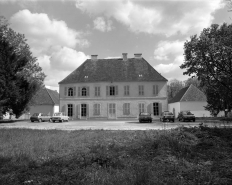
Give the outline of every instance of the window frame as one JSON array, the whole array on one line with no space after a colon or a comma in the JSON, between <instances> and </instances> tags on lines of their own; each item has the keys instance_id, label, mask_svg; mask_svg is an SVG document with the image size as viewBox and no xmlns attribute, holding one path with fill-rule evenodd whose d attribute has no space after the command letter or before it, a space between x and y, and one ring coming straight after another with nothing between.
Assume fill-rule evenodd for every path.
<instances>
[{"instance_id":1,"label":"window frame","mask_svg":"<svg viewBox=\"0 0 232 185\"><path fill-rule=\"evenodd\" d=\"M68 87L68 95L69 97L73 97L74 95L74 88L72 87Z\"/></svg>"},{"instance_id":2,"label":"window frame","mask_svg":"<svg viewBox=\"0 0 232 185\"><path fill-rule=\"evenodd\" d=\"M139 85L139 96L143 96L144 94L144 85Z\"/></svg>"},{"instance_id":3,"label":"window frame","mask_svg":"<svg viewBox=\"0 0 232 185\"><path fill-rule=\"evenodd\" d=\"M125 86L124 87L124 96L129 96L131 94L129 92L130 88L129 87L131 86L127 85Z\"/></svg>"}]
</instances>

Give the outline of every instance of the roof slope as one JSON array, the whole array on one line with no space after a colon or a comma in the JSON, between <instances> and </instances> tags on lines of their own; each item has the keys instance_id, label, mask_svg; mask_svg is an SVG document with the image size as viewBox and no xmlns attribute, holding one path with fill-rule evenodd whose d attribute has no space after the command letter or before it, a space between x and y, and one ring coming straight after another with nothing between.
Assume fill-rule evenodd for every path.
<instances>
[{"instance_id":1,"label":"roof slope","mask_svg":"<svg viewBox=\"0 0 232 185\"><path fill-rule=\"evenodd\" d=\"M195 86L191 84L191 85L180 90L173 99L170 100L169 103L181 102L190 101L205 101L207 100L205 94L201 91Z\"/></svg>"},{"instance_id":2,"label":"roof slope","mask_svg":"<svg viewBox=\"0 0 232 185\"><path fill-rule=\"evenodd\" d=\"M42 90L41 88L33 98L33 105L55 105L59 104L59 95L57 91L51 90L46 88L42 88Z\"/></svg>"},{"instance_id":3,"label":"roof slope","mask_svg":"<svg viewBox=\"0 0 232 185\"><path fill-rule=\"evenodd\" d=\"M167 81L167 79L165 78L152 67L145 59L141 58L128 58L125 62L121 57L116 59L100 59L94 60L88 59L80 66L59 83L60 84L72 83L89 82L112 81L116 82L127 81Z\"/></svg>"}]
</instances>

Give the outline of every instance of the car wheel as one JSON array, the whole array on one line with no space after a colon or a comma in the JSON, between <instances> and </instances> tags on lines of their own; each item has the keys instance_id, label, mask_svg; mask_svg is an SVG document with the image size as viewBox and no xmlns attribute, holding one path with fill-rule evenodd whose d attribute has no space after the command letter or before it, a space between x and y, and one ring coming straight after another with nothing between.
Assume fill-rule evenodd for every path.
<instances>
[{"instance_id":1,"label":"car wheel","mask_svg":"<svg viewBox=\"0 0 232 185\"><path fill-rule=\"evenodd\" d=\"M55 120L53 120L53 123L55 123Z\"/></svg>"},{"instance_id":2,"label":"car wheel","mask_svg":"<svg viewBox=\"0 0 232 185\"><path fill-rule=\"evenodd\" d=\"M175 122L174 118L172 121L173 122Z\"/></svg>"},{"instance_id":3,"label":"car wheel","mask_svg":"<svg viewBox=\"0 0 232 185\"><path fill-rule=\"evenodd\" d=\"M39 122L42 122L42 119L39 119Z\"/></svg>"},{"instance_id":4,"label":"car wheel","mask_svg":"<svg viewBox=\"0 0 232 185\"><path fill-rule=\"evenodd\" d=\"M31 122L35 122L33 121L31 120Z\"/></svg>"},{"instance_id":5,"label":"car wheel","mask_svg":"<svg viewBox=\"0 0 232 185\"><path fill-rule=\"evenodd\" d=\"M69 119L67 119L67 122L69 122Z\"/></svg>"},{"instance_id":6,"label":"car wheel","mask_svg":"<svg viewBox=\"0 0 232 185\"><path fill-rule=\"evenodd\" d=\"M51 118L47 121L52 122L52 119Z\"/></svg>"},{"instance_id":7,"label":"car wheel","mask_svg":"<svg viewBox=\"0 0 232 185\"><path fill-rule=\"evenodd\" d=\"M162 121L165 122L165 119L163 117Z\"/></svg>"},{"instance_id":8,"label":"car wheel","mask_svg":"<svg viewBox=\"0 0 232 185\"><path fill-rule=\"evenodd\" d=\"M192 121L195 122L195 119Z\"/></svg>"},{"instance_id":9,"label":"car wheel","mask_svg":"<svg viewBox=\"0 0 232 185\"><path fill-rule=\"evenodd\" d=\"M61 121L62 122L64 122L63 118Z\"/></svg>"}]
</instances>

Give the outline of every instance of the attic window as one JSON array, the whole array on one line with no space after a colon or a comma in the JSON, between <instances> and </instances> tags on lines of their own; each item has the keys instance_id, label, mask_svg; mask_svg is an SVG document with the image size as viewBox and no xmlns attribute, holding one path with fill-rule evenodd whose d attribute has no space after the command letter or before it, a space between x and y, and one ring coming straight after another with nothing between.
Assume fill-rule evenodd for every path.
<instances>
[{"instance_id":1,"label":"attic window","mask_svg":"<svg viewBox=\"0 0 232 185\"><path fill-rule=\"evenodd\" d=\"M143 75L141 74L139 74L139 77L143 77Z\"/></svg>"},{"instance_id":2,"label":"attic window","mask_svg":"<svg viewBox=\"0 0 232 185\"><path fill-rule=\"evenodd\" d=\"M88 76L83 77L86 79L88 79Z\"/></svg>"}]
</instances>

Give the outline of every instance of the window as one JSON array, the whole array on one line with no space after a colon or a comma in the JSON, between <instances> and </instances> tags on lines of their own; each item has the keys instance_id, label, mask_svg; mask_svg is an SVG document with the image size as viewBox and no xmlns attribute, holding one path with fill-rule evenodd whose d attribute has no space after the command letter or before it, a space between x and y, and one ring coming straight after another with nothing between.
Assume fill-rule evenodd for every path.
<instances>
[{"instance_id":1,"label":"window","mask_svg":"<svg viewBox=\"0 0 232 185\"><path fill-rule=\"evenodd\" d=\"M81 115L82 117L86 117L87 115L87 104L81 104Z\"/></svg>"},{"instance_id":2,"label":"window","mask_svg":"<svg viewBox=\"0 0 232 185\"><path fill-rule=\"evenodd\" d=\"M158 94L158 85L153 85L153 95L157 96Z\"/></svg>"},{"instance_id":3,"label":"window","mask_svg":"<svg viewBox=\"0 0 232 185\"><path fill-rule=\"evenodd\" d=\"M139 85L139 95L144 95L144 86L143 85Z\"/></svg>"},{"instance_id":4,"label":"window","mask_svg":"<svg viewBox=\"0 0 232 185\"><path fill-rule=\"evenodd\" d=\"M84 88L82 88L82 96L87 96L87 90L84 86Z\"/></svg>"},{"instance_id":5,"label":"window","mask_svg":"<svg viewBox=\"0 0 232 185\"><path fill-rule=\"evenodd\" d=\"M153 108L154 116L158 116L159 114L159 103L153 103Z\"/></svg>"},{"instance_id":6,"label":"window","mask_svg":"<svg viewBox=\"0 0 232 185\"><path fill-rule=\"evenodd\" d=\"M129 95L129 85L125 86L124 87L124 95L127 96Z\"/></svg>"},{"instance_id":7,"label":"window","mask_svg":"<svg viewBox=\"0 0 232 185\"><path fill-rule=\"evenodd\" d=\"M100 104L94 104L93 107L93 112L94 110L93 114L96 115L100 115Z\"/></svg>"},{"instance_id":8,"label":"window","mask_svg":"<svg viewBox=\"0 0 232 185\"><path fill-rule=\"evenodd\" d=\"M73 94L73 88L68 88L68 96L73 96L74 92Z\"/></svg>"},{"instance_id":9,"label":"window","mask_svg":"<svg viewBox=\"0 0 232 185\"><path fill-rule=\"evenodd\" d=\"M144 112L145 112L145 107L144 103L139 103L139 113Z\"/></svg>"},{"instance_id":10,"label":"window","mask_svg":"<svg viewBox=\"0 0 232 185\"><path fill-rule=\"evenodd\" d=\"M73 116L73 104L68 104L68 116L71 117Z\"/></svg>"},{"instance_id":11,"label":"window","mask_svg":"<svg viewBox=\"0 0 232 185\"><path fill-rule=\"evenodd\" d=\"M115 87L114 86L110 86L110 95L115 95Z\"/></svg>"},{"instance_id":12,"label":"window","mask_svg":"<svg viewBox=\"0 0 232 185\"><path fill-rule=\"evenodd\" d=\"M106 94L107 96L111 96L118 95L118 86L106 86Z\"/></svg>"},{"instance_id":13,"label":"window","mask_svg":"<svg viewBox=\"0 0 232 185\"><path fill-rule=\"evenodd\" d=\"M95 87L95 96L100 96L100 87Z\"/></svg>"},{"instance_id":14,"label":"window","mask_svg":"<svg viewBox=\"0 0 232 185\"><path fill-rule=\"evenodd\" d=\"M124 103L123 106L123 115L130 115L130 103Z\"/></svg>"}]
</instances>

